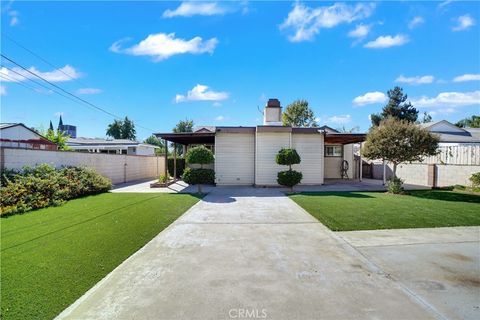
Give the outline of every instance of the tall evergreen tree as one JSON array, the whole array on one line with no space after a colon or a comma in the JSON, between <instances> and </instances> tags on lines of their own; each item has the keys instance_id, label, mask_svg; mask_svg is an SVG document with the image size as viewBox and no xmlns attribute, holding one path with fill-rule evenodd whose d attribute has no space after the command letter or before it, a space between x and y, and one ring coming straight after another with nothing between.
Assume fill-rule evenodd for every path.
<instances>
[{"instance_id":1,"label":"tall evergreen tree","mask_svg":"<svg viewBox=\"0 0 480 320\"><path fill-rule=\"evenodd\" d=\"M54 130L53 125L51 120L50 119L49 130L53 131Z\"/></svg>"},{"instance_id":2,"label":"tall evergreen tree","mask_svg":"<svg viewBox=\"0 0 480 320\"><path fill-rule=\"evenodd\" d=\"M418 115L418 111L408 100L408 95L403 93L403 89L397 86L387 92L389 99L388 103L384 106L380 114L371 114L371 120L373 126L378 126L382 120L389 118L394 118L398 120L402 120L413 123L417 121Z\"/></svg>"}]
</instances>

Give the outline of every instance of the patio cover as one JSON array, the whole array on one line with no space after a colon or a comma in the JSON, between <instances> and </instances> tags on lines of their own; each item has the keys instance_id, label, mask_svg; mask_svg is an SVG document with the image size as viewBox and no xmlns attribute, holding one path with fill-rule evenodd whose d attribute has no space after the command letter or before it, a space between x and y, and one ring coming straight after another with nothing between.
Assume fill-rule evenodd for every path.
<instances>
[{"instance_id":1,"label":"patio cover","mask_svg":"<svg viewBox=\"0 0 480 320\"><path fill-rule=\"evenodd\" d=\"M199 144L213 144L215 140L215 132L190 132L188 133L153 133L157 138L184 145Z\"/></svg>"}]
</instances>

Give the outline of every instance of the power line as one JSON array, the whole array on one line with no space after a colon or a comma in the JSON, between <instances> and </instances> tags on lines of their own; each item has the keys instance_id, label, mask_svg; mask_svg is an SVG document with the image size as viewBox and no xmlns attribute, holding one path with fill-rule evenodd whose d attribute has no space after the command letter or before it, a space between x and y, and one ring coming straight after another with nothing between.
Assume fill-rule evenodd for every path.
<instances>
[{"instance_id":1,"label":"power line","mask_svg":"<svg viewBox=\"0 0 480 320\"><path fill-rule=\"evenodd\" d=\"M36 88L34 88L25 84L24 84L9 76L4 74L0 74L0 78L5 78L11 82L33 91L36 91Z\"/></svg>"},{"instance_id":2,"label":"power line","mask_svg":"<svg viewBox=\"0 0 480 320\"><path fill-rule=\"evenodd\" d=\"M2 35L7 39L19 47L23 49L31 54L48 65L52 67L71 79L85 86L88 86L64 71L60 68L47 60L31 50L10 37L6 34L2 32Z\"/></svg>"},{"instance_id":3,"label":"power line","mask_svg":"<svg viewBox=\"0 0 480 320\"><path fill-rule=\"evenodd\" d=\"M8 57L3 54L0 54L1 57L17 66L35 77L40 79L68 95L79 100L80 101L104 113L117 119L121 120L122 118L84 99L79 97L76 95L51 82L34 72L28 69L22 65L18 63L12 59ZM137 124L137 126L146 130L152 131L153 132L155 130L145 127L141 126Z\"/></svg>"},{"instance_id":4,"label":"power line","mask_svg":"<svg viewBox=\"0 0 480 320\"><path fill-rule=\"evenodd\" d=\"M0 65L3 67L19 76L23 77L23 78L32 82L44 88L57 94L74 102L83 106L83 104L77 100L74 99L69 96L63 94L47 86L40 82L33 79L29 78L22 74L10 68L3 65ZM14 82L19 83L19 79L12 79L12 77L9 78ZM0 75L3 77L8 75L2 74ZM34 91L38 93L35 88Z\"/></svg>"}]
</instances>

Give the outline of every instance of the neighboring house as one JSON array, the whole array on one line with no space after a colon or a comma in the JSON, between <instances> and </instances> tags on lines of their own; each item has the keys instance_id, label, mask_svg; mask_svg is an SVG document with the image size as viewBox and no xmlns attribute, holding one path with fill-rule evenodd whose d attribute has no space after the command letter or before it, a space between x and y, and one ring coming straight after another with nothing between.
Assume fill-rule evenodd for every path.
<instances>
[{"instance_id":1,"label":"neighboring house","mask_svg":"<svg viewBox=\"0 0 480 320\"><path fill-rule=\"evenodd\" d=\"M28 149L53 150L57 150L58 148L56 144L50 141L35 131L29 128L22 123L0 123L0 147L6 147Z\"/></svg>"},{"instance_id":2,"label":"neighboring house","mask_svg":"<svg viewBox=\"0 0 480 320\"><path fill-rule=\"evenodd\" d=\"M126 139L105 139L78 137L78 138L69 138L66 143L69 148L75 151L82 152L102 153L113 154L143 155L155 155L155 150L160 147Z\"/></svg>"},{"instance_id":3,"label":"neighboring house","mask_svg":"<svg viewBox=\"0 0 480 320\"><path fill-rule=\"evenodd\" d=\"M281 148L295 148L301 157L301 163L292 168L303 173L302 185L314 185L323 184L325 179L334 178L341 178L341 167L344 160L348 163L348 178L354 177L354 163L353 144L365 141L365 134L340 133L330 127L310 128L300 128L283 126L281 121L282 109L277 99L269 99L264 111L264 124L254 127L244 127L240 126L232 127L221 126L217 127L203 127L193 133L155 133L157 137L174 143L188 146L197 145L214 145L215 160L214 167L217 185L248 185L271 186L277 185L277 173L288 168L276 164L275 159L276 155Z\"/></svg>"},{"instance_id":4,"label":"neighboring house","mask_svg":"<svg viewBox=\"0 0 480 320\"><path fill-rule=\"evenodd\" d=\"M67 135L71 138L76 138L77 136L76 130L76 126L65 124L63 124L63 120L61 114L60 116L59 123L57 129L62 132L66 135Z\"/></svg>"},{"instance_id":5,"label":"neighboring house","mask_svg":"<svg viewBox=\"0 0 480 320\"><path fill-rule=\"evenodd\" d=\"M447 146L461 146L475 144L480 144L480 133L479 129L471 128L460 128L449 122L445 120L431 122L420 124L421 127L425 128L433 134L439 135L440 140L439 147Z\"/></svg>"}]
</instances>

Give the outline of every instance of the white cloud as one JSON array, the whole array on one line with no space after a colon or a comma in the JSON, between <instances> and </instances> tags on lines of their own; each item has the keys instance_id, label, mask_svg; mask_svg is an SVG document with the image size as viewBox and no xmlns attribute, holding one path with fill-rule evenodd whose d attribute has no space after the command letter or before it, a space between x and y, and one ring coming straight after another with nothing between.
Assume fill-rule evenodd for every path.
<instances>
[{"instance_id":1,"label":"white cloud","mask_svg":"<svg viewBox=\"0 0 480 320\"><path fill-rule=\"evenodd\" d=\"M358 24L355 29L351 30L348 34L349 37L358 38L363 38L369 34L371 27L370 25Z\"/></svg>"},{"instance_id":2,"label":"white cloud","mask_svg":"<svg viewBox=\"0 0 480 320\"><path fill-rule=\"evenodd\" d=\"M81 88L76 91L78 95L79 94L88 95L94 94L98 94L102 92L102 90L97 88Z\"/></svg>"},{"instance_id":3,"label":"white cloud","mask_svg":"<svg viewBox=\"0 0 480 320\"><path fill-rule=\"evenodd\" d=\"M337 116L332 116L327 118L326 121L327 123L340 124L345 124L350 123L352 119L351 116L352 115L339 115Z\"/></svg>"},{"instance_id":4,"label":"white cloud","mask_svg":"<svg viewBox=\"0 0 480 320\"><path fill-rule=\"evenodd\" d=\"M48 81L53 82L61 82L70 81L74 79L80 78L83 74L79 72L73 67L69 65L65 65L64 67L52 71L48 71L44 72L40 71L33 66L27 69L31 72L34 73ZM11 68L14 72L11 71L6 68L2 67L0 70L0 76L4 82L19 82L24 81L28 79L35 79L36 77L30 73L18 67ZM1 76L5 75L5 77Z\"/></svg>"},{"instance_id":5,"label":"white cloud","mask_svg":"<svg viewBox=\"0 0 480 320\"><path fill-rule=\"evenodd\" d=\"M116 42L111 45L110 50L117 53L123 53L136 56L150 56L154 58L154 61L159 61L164 60L174 55L183 54L192 54L213 53L218 41L215 37L204 41L201 37L197 36L189 40L185 40L180 38L175 38L175 33L165 34L167 33L158 33L156 34L151 34L139 43L129 48L122 48L120 44L129 39L123 39Z\"/></svg>"},{"instance_id":6,"label":"white cloud","mask_svg":"<svg viewBox=\"0 0 480 320\"><path fill-rule=\"evenodd\" d=\"M465 74L458 76L453 79L454 82L458 82L475 81L480 81L480 74Z\"/></svg>"},{"instance_id":7,"label":"white cloud","mask_svg":"<svg viewBox=\"0 0 480 320\"><path fill-rule=\"evenodd\" d=\"M411 100L412 104L416 107L456 107L463 106L476 105L480 104L480 90L470 92L444 92L440 93L435 97L427 97L425 96Z\"/></svg>"},{"instance_id":8,"label":"white cloud","mask_svg":"<svg viewBox=\"0 0 480 320\"><path fill-rule=\"evenodd\" d=\"M398 34L394 36L389 35L385 36L380 36L376 39L365 44L364 47L367 48L375 48L373 49L382 48L387 48L395 46L400 46L405 44L409 42L409 38L404 35Z\"/></svg>"},{"instance_id":9,"label":"white cloud","mask_svg":"<svg viewBox=\"0 0 480 320\"><path fill-rule=\"evenodd\" d=\"M452 28L453 31L459 31L466 30L475 25L475 21L471 16L467 14L459 17L456 19L457 25Z\"/></svg>"},{"instance_id":10,"label":"white cloud","mask_svg":"<svg viewBox=\"0 0 480 320\"><path fill-rule=\"evenodd\" d=\"M385 94L381 92L376 91L374 92L368 92L361 96L359 96L353 99L352 103L355 105L360 106L371 104L376 104L386 102L387 98Z\"/></svg>"},{"instance_id":11,"label":"white cloud","mask_svg":"<svg viewBox=\"0 0 480 320\"><path fill-rule=\"evenodd\" d=\"M425 22L424 18L420 16L416 16L408 23L408 27L409 29L413 29L418 26L424 23Z\"/></svg>"},{"instance_id":12,"label":"white cloud","mask_svg":"<svg viewBox=\"0 0 480 320\"><path fill-rule=\"evenodd\" d=\"M8 13L10 17L10 21L9 25L11 26L15 26L19 24L19 15L18 11L17 11L11 10L13 11L9 11Z\"/></svg>"},{"instance_id":13,"label":"white cloud","mask_svg":"<svg viewBox=\"0 0 480 320\"><path fill-rule=\"evenodd\" d=\"M216 2L183 2L174 10L167 9L163 14L163 18L170 18L179 16L184 17L190 17L196 15L207 16L218 15L222 15L228 12L227 8L221 6Z\"/></svg>"},{"instance_id":14,"label":"white cloud","mask_svg":"<svg viewBox=\"0 0 480 320\"><path fill-rule=\"evenodd\" d=\"M435 77L431 75L419 76L410 77L406 77L402 75L401 75L394 81L400 83L405 83L413 85L428 84L433 83L435 79Z\"/></svg>"},{"instance_id":15,"label":"white cloud","mask_svg":"<svg viewBox=\"0 0 480 320\"><path fill-rule=\"evenodd\" d=\"M217 101L212 104L214 107L220 107L223 105L219 102Z\"/></svg>"},{"instance_id":16,"label":"white cloud","mask_svg":"<svg viewBox=\"0 0 480 320\"><path fill-rule=\"evenodd\" d=\"M330 6L326 6L313 8L300 3L296 2L293 8L289 13L287 17L280 26L280 30L287 29L292 30L293 34L288 36L289 40L293 42L309 41L314 39L315 35L319 33L320 29L325 28L332 28L343 23L348 23L369 17L373 12L375 7L375 3L361 3L354 5L350 5L342 3L336 3Z\"/></svg>"},{"instance_id":17,"label":"white cloud","mask_svg":"<svg viewBox=\"0 0 480 320\"><path fill-rule=\"evenodd\" d=\"M0 96L5 96L7 94L7 90L5 86L1 85L0 86Z\"/></svg>"},{"instance_id":18,"label":"white cloud","mask_svg":"<svg viewBox=\"0 0 480 320\"><path fill-rule=\"evenodd\" d=\"M225 117L221 115L217 116L215 119L215 121L219 121L220 122L225 120Z\"/></svg>"},{"instance_id":19,"label":"white cloud","mask_svg":"<svg viewBox=\"0 0 480 320\"><path fill-rule=\"evenodd\" d=\"M442 2L437 6L440 8L442 8L453 2L453 0L446 0Z\"/></svg>"},{"instance_id":20,"label":"white cloud","mask_svg":"<svg viewBox=\"0 0 480 320\"><path fill-rule=\"evenodd\" d=\"M217 92L209 89L209 87L205 85L197 84L193 89L188 91L186 95L177 94L175 98L175 102L177 103L191 101L221 101L227 99L230 95L226 92Z\"/></svg>"}]
</instances>

